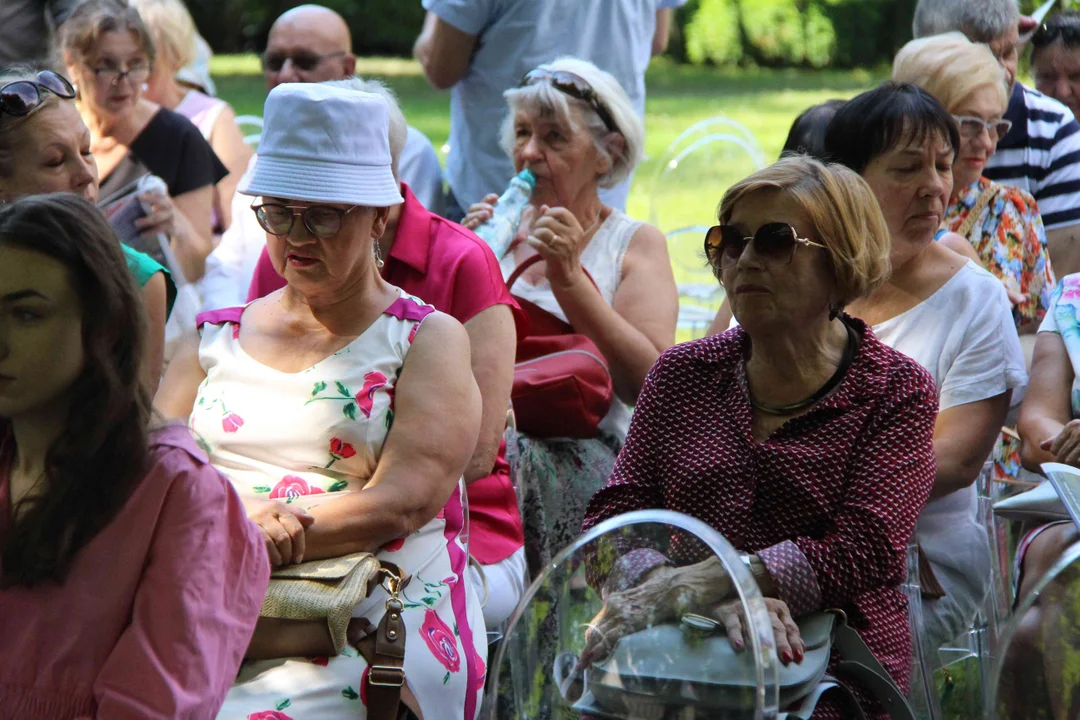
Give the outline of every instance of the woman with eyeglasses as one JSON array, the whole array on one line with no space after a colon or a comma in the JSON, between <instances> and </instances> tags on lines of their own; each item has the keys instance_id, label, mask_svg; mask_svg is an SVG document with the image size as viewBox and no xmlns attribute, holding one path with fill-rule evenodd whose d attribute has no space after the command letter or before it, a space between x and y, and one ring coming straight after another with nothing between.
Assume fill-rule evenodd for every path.
<instances>
[{"instance_id":1,"label":"woman with eyeglasses","mask_svg":"<svg viewBox=\"0 0 1080 720\"><path fill-rule=\"evenodd\" d=\"M142 97L156 57L153 41L137 12L121 0L89 0L77 6L60 30L59 40L68 72L78 90L77 106L92 135L91 148L101 176L100 194L104 199L126 188L143 175L152 174L163 178L169 192L145 194L143 198L151 207L144 231L168 235L181 277L177 284L196 281L203 276L206 258L212 249L213 188L228 172L195 126L187 119Z\"/></svg>"},{"instance_id":2,"label":"woman with eyeglasses","mask_svg":"<svg viewBox=\"0 0 1080 720\"><path fill-rule=\"evenodd\" d=\"M659 230L601 202L597 189L617 186L631 173L643 154L644 127L617 79L592 64L576 58L562 58L531 71L518 88L505 92L509 110L502 127L502 144L518 172L528 167L537 178L517 241L500 261L504 277L536 254L544 261L527 269L511 290L515 295L536 304L590 338L608 361L616 395L596 439L550 441L521 434L518 450L527 557L533 574L576 537L589 498L606 480L629 425L630 409L659 354L673 343L678 310L676 289L664 237ZM496 194L471 207L462 224L471 230L492 216Z\"/></svg>"},{"instance_id":3,"label":"woman with eyeglasses","mask_svg":"<svg viewBox=\"0 0 1080 720\"><path fill-rule=\"evenodd\" d=\"M16 70L0 74L0 205L12 202L25 195L69 191L92 202L97 202L99 193L97 167L90 149L91 137L74 104L75 90L65 78L51 71ZM141 290L149 329L144 337L143 362L144 383L151 394L155 391L161 376L164 351L166 321L176 295L176 288L167 270L148 256L122 245L127 263Z\"/></svg>"},{"instance_id":4,"label":"woman with eyeglasses","mask_svg":"<svg viewBox=\"0 0 1080 720\"><path fill-rule=\"evenodd\" d=\"M213 234L220 235L231 224L231 206L237 183L246 170L253 152L245 143L232 107L224 101L182 84L178 74L195 60L197 31L190 13L182 0L134 0L131 4L138 12L154 40L156 58L147 81L146 98L191 120L225 165L229 174L214 186L214 203Z\"/></svg>"},{"instance_id":5,"label":"woman with eyeglasses","mask_svg":"<svg viewBox=\"0 0 1080 720\"><path fill-rule=\"evenodd\" d=\"M906 689L911 663L911 639L900 585L905 576L905 549L934 480L932 435L937 408L934 381L921 366L882 343L868 325L844 310L882 285L888 274L891 236L869 186L851 170L798 155L782 159L731 187L722 198L717 226L705 238L705 257L726 290L740 327L665 351L648 376L611 479L592 499L584 530L627 511L660 508L686 513L710 524L742 552L766 598L776 637L776 654L784 665L803 662L806 647L792 618L827 608L843 608L874 656L898 685ZM683 613L703 614L724 623L734 647L741 650L744 639L730 580L716 562L703 559L697 545L673 543L669 546L634 551L619 560L604 581L605 607L589 626L581 666L603 658L620 638L650 624L675 623ZM854 718L854 711L825 696L812 718ZM864 711L874 719L888 716L861 685L852 685Z\"/></svg>"},{"instance_id":6,"label":"woman with eyeglasses","mask_svg":"<svg viewBox=\"0 0 1080 720\"><path fill-rule=\"evenodd\" d=\"M1009 102L1004 72L988 46L973 43L960 33L949 33L911 41L898 52L893 65L893 80L914 83L935 97L952 115L960 130L960 144L953 164L953 187L940 234L950 248L967 255L962 239L974 250L981 264L1004 283L1013 306L1014 320L1019 331L1033 335L1046 312L1055 281L1051 266L1044 227L1034 198L1024 190L990 181L981 175L999 140L1010 130L1011 122L1002 118Z\"/></svg>"},{"instance_id":7,"label":"woman with eyeglasses","mask_svg":"<svg viewBox=\"0 0 1080 720\"><path fill-rule=\"evenodd\" d=\"M368 551L412 577L403 592L399 619L404 625L404 683L387 696L397 676L368 630L381 626L390 611L384 591L378 589L353 609L349 644L336 653L325 620L304 623L261 618L245 663L219 717L225 719L286 717L334 720L397 718L399 701L426 720L475 718L485 677L486 637L480 600L468 573L464 473L475 448L481 421L481 398L471 369L469 335L460 323L384 280L378 240L386 230L391 207L404 201L392 170L388 103L377 95L321 83L285 83L268 94L260 153L238 192L259 198L252 209L266 233L269 256L286 286L244 306L205 312L199 317L199 332L170 365L155 402L167 417L187 420L212 460L240 492L252 521L260 528L274 568Z\"/></svg>"},{"instance_id":8,"label":"woman with eyeglasses","mask_svg":"<svg viewBox=\"0 0 1080 720\"><path fill-rule=\"evenodd\" d=\"M1031 62L1036 88L1040 92L1057 100L1068 106L1075 116L1080 116L1080 11L1065 11L1054 15L1033 34L1031 41L1032 49Z\"/></svg>"},{"instance_id":9,"label":"woman with eyeglasses","mask_svg":"<svg viewBox=\"0 0 1080 720\"><path fill-rule=\"evenodd\" d=\"M975 485L990 460L1014 392L1021 393L1027 382L1024 358L1004 286L985 269L934 241L945 214L953 185L954 160L961 143L956 122L934 97L914 85L890 82L854 98L839 109L826 132L825 149L830 158L858 172L872 188L888 224L891 246L891 274L874 292L849 304L848 312L866 322L882 342L917 361L932 374L939 391L939 412L933 435L936 472L929 502L919 517L916 536L922 558L920 575L926 646L936 648L967 630L991 583L991 560L987 532L977 519L978 494Z\"/></svg>"}]
</instances>

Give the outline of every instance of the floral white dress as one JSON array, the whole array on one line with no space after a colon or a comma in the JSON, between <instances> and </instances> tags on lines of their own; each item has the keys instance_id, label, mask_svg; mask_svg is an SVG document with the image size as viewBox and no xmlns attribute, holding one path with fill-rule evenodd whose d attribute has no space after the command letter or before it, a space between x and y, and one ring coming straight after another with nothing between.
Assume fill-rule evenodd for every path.
<instances>
[{"instance_id":1,"label":"floral white dress","mask_svg":"<svg viewBox=\"0 0 1080 720\"><path fill-rule=\"evenodd\" d=\"M200 315L200 362L207 375L200 389L189 424L216 468L227 476L242 496L276 498L309 508L363 488L375 471L384 442L393 425L394 387L417 329L433 308L406 294L394 302L363 334L339 351L300 373L282 373L247 356L239 341L243 307L218 310ZM440 514L417 533L386 545L378 554L413 576L403 595L407 631L405 669L407 684L418 701L426 720L472 720L478 711L485 675L486 637L479 599L468 581L462 482ZM349 646L339 657L299 658L244 663L218 717L233 720L332 720L366 718L367 662ZM384 610L386 594L380 587L353 612L377 624Z\"/></svg>"}]
</instances>

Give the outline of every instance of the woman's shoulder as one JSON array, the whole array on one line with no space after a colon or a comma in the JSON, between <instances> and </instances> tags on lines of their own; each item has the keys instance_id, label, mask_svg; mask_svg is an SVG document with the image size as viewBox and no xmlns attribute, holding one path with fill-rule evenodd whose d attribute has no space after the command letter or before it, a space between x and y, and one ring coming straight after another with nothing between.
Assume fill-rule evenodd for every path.
<instances>
[{"instance_id":1,"label":"woman's shoulder","mask_svg":"<svg viewBox=\"0 0 1080 720\"><path fill-rule=\"evenodd\" d=\"M691 374L732 367L743 361L746 352L747 336L744 329L740 325L721 333L675 345L662 352L653 369L656 375L682 374Z\"/></svg>"},{"instance_id":2,"label":"woman's shoulder","mask_svg":"<svg viewBox=\"0 0 1080 720\"><path fill-rule=\"evenodd\" d=\"M192 499L202 496L208 501L224 493L227 481L213 468L206 452L185 425L173 422L155 428L150 434L149 443L150 468L142 485L143 491L155 494L169 495L178 492L180 496Z\"/></svg>"},{"instance_id":3,"label":"woman's shoulder","mask_svg":"<svg viewBox=\"0 0 1080 720\"><path fill-rule=\"evenodd\" d=\"M863 372L868 376L859 382L865 390L875 390L888 399L917 394L931 399L936 406L937 391L936 384L930 372L915 360L879 340L870 327L858 320L851 318L857 325L863 329L860 353L863 359Z\"/></svg>"}]
</instances>

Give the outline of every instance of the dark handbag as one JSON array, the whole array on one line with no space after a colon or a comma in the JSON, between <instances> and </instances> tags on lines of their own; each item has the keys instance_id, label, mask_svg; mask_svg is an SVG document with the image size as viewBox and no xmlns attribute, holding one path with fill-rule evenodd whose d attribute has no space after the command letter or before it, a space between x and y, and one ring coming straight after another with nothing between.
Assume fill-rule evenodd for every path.
<instances>
[{"instance_id":1,"label":"dark handbag","mask_svg":"<svg viewBox=\"0 0 1080 720\"><path fill-rule=\"evenodd\" d=\"M612 405L613 389L610 371L602 353L588 337L574 332L573 327L533 303L514 296L528 319L529 331L524 337L518 339L515 369L511 397L517 428L524 433L543 438L565 437L586 439L595 437L600 423ZM509 290L526 269L543 259L537 254L519 265L508 278L507 285Z\"/></svg>"},{"instance_id":2,"label":"dark handbag","mask_svg":"<svg viewBox=\"0 0 1080 720\"><path fill-rule=\"evenodd\" d=\"M593 665L587 672L581 694L573 708L598 718L661 718L687 707L694 707L702 717L732 717L755 706L757 671L752 653L734 651L720 623L694 615L695 621L713 622L713 627L703 635L688 632L676 625L658 625L621 638L606 659ZM844 680L856 680L882 704L893 720L914 720L914 714L901 691L855 631L847 625L845 615L835 612L815 612L797 620L807 650L801 664L778 665L779 706L790 709L778 716L784 720L807 720L825 693L839 693L847 699L849 718L866 718ZM840 651L844 659L837 665L835 678L826 673L833 646ZM556 681L560 675L571 664L556 662Z\"/></svg>"}]
</instances>

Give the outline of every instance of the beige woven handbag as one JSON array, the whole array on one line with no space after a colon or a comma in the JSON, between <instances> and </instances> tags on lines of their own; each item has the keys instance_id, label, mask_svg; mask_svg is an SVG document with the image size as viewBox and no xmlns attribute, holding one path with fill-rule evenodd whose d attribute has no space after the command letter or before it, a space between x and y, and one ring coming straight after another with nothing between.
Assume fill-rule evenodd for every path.
<instances>
[{"instance_id":1,"label":"beige woven handbag","mask_svg":"<svg viewBox=\"0 0 1080 720\"><path fill-rule=\"evenodd\" d=\"M336 653L340 654L347 642L346 631L354 609L367 598L378 582L382 565L373 553L359 552L341 557L307 562L274 569L259 615L271 618L308 621L326 619Z\"/></svg>"}]
</instances>

